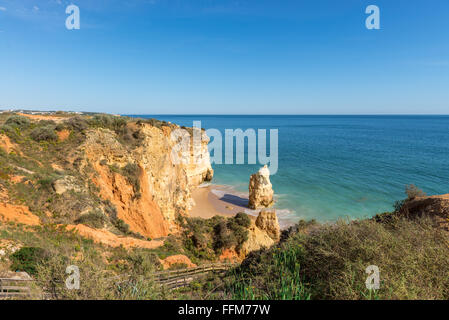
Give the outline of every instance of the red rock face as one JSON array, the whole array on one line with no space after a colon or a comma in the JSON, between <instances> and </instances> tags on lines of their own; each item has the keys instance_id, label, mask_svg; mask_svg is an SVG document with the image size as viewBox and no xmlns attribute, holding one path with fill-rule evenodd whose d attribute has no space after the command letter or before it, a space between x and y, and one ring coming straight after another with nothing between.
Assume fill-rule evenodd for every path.
<instances>
[{"instance_id":1,"label":"red rock face","mask_svg":"<svg viewBox=\"0 0 449 320\"><path fill-rule=\"evenodd\" d=\"M168 269L172 266L177 264L178 265L183 265L187 267L188 268L192 268L197 266L196 264L192 263L190 259L186 256L181 254L177 255L170 256L160 261L164 269Z\"/></svg>"},{"instance_id":2,"label":"red rock face","mask_svg":"<svg viewBox=\"0 0 449 320\"><path fill-rule=\"evenodd\" d=\"M172 129L164 126L160 128L145 124L140 128L143 138L141 144L131 151L117 141L115 134L108 130L93 130L89 132L85 143L81 148L84 154L83 168L92 167L96 170L91 179L100 190L100 197L110 201L117 207L117 216L130 226L131 230L145 236L153 238L163 237L178 230L178 226L176 222L176 214L186 214L192 207L191 190L203 182L212 178L213 172L209 160L207 145L208 139L204 139L199 156L202 161L194 161L192 154L190 163L173 164L170 157L175 141L171 140L170 133ZM138 179L140 190L138 198L133 187L125 177L110 170L110 165L121 169L129 163L137 165L140 173Z\"/></svg>"}]
</instances>

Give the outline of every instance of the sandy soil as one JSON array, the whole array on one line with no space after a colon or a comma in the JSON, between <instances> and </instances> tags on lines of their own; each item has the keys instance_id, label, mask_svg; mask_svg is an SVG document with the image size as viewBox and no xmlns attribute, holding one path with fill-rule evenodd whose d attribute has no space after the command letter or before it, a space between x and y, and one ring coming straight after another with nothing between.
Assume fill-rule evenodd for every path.
<instances>
[{"instance_id":1,"label":"sandy soil","mask_svg":"<svg viewBox=\"0 0 449 320\"><path fill-rule=\"evenodd\" d=\"M10 221L27 225L40 225L40 219L29 211L28 207L19 205L15 205L4 202L0 204L0 222L6 222Z\"/></svg>"},{"instance_id":2,"label":"sandy soil","mask_svg":"<svg viewBox=\"0 0 449 320\"><path fill-rule=\"evenodd\" d=\"M48 115L30 114L18 113L18 115L24 116L30 119L38 121L41 120L52 120L56 122L61 122L68 119L67 117L62 117L54 115Z\"/></svg>"},{"instance_id":3,"label":"sandy soil","mask_svg":"<svg viewBox=\"0 0 449 320\"><path fill-rule=\"evenodd\" d=\"M94 242L103 244L108 246L115 247L124 246L122 247L128 248L135 247L152 249L156 248L164 244L164 241L160 240L152 240L150 241L137 239L132 237L121 237L114 234L107 230L103 229L94 229L84 225L80 224L76 225L68 225L67 228L69 230L75 230L82 236L93 240Z\"/></svg>"},{"instance_id":4,"label":"sandy soil","mask_svg":"<svg viewBox=\"0 0 449 320\"><path fill-rule=\"evenodd\" d=\"M229 217L233 216L239 212L245 212L251 215L255 213L254 211L247 208L248 198L244 198L240 196L230 193L223 187L217 185L210 186L201 186L197 188L191 193L195 204L189 214L192 217L210 218L216 215L220 215ZM215 190L224 195L219 196L212 191Z\"/></svg>"}]
</instances>

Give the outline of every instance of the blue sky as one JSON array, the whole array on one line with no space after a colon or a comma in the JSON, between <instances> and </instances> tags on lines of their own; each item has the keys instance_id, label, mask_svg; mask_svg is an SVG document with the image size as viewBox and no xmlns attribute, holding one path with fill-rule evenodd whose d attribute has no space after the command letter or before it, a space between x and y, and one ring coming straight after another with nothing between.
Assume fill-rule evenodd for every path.
<instances>
[{"instance_id":1,"label":"blue sky","mask_svg":"<svg viewBox=\"0 0 449 320\"><path fill-rule=\"evenodd\" d=\"M73 2L61 0L0 0L0 109L14 108L66 110L145 114L356 114L449 113L449 0L416 1L387 0L284 0L139 0L133 1L79 0L73 1L81 10L81 30L65 29L65 7ZM381 30L365 29L365 8L372 3L380 8Z\"/></svg>"}]
</instances>

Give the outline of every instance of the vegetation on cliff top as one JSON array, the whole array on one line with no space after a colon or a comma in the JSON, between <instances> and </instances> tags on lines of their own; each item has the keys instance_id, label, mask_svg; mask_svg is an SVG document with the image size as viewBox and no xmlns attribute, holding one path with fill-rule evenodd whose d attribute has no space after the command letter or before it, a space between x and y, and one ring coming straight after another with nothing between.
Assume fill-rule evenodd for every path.
<instances>
[{"instance_id":1,"label":"vegetation on cliff top","mask_svg":"<svg viewBox=\"0 0 449 320\"><path fill-rule=\"evenodd\" d=\"M397 210L393 212L378 215L372 219L349 221L341 220L334 224L301 223L283 235L283 241L278 245L266 250L251 253L241 265L230 274L226 280L226 293L232 297L238 299L343 299L347 300L368 299L449 299L449 233L437 223L436 216L419 214L412 217L404 216ZM364 284L367 278L366 267L376 265L380 270L380 290L368 290ZM425 194L414 186L406 186L407 199L401 201L402 205Z\"/></svg>"},{"instance_id":2,"label":"vegetation on cliff top","mask_svg":"<svg viewBox=\"0 0 449 320\"><path fill-rule=\"evenodd\" d=\"M107 129L113 131L117 140L124 146L131 149L137 147L141 141L140 126L144 122L152 123L160 127L169 123L152 119L136 121L130 118L103 114L85 115L76 115L59 112L56 118L43 116L31 120L26 116L20 114L8 113L0 113L0 135L7 136L15 147L9 153L0 147L0 188L6 191L11 202L25 205L44 222L69 224L74 223L81 223L91 226L104 225L114 233L143 238L140 234L131 232L128 225L122 220L117 217L117 213L113 205L100 197L98 189L88 177L97 174L88 162L81 172L80 167L83 161L78 148L86 139L86 130L100 128ZM133 187L135 200L140 197L140 181L141 169L134 163L129 163L121 168L113 168L115 172L125 177L129 184ZM68 188L66 192L61 193L56 191L55 184L61 180L64 188Z\"/></svg>"}]
</instances>

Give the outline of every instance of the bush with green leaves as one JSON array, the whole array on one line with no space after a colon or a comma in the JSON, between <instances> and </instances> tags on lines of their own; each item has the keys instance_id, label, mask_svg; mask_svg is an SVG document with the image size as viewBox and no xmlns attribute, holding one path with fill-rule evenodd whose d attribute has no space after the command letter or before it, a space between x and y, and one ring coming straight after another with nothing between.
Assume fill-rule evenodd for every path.
<instances>
[{"instance_id":1,"label":"bush with green leaves","mask_svg":"<svg viewBox=\"0 0 449 320\"><path fill-rule=\"evenodd\" d=\"M55 141L59 138L55 132L55 127L51 125L47 125L47 126L38 127L34 129L30 132L30 137L34 140L38 142L45 141Z\"/></svg>"},{"instance_id":2,"label":"bush with green leaves","mask_svg":"<svg viewBox=\"0 0 449 320\"><path fill-rule=\"evenodd\" d=\"M134 193L136 198L138 198L141 196L140 191L141 186L140 185L140 181L141 169L137 164L133 163L129 163L121 169L121 173L126 177L128 181L133 187Z\"/></svg>"},{"instance_id":3,"label":"bush with green leaves","mask_svg":"<svg viewBox=\"0 0 449 320\"><path fill-rule=\"evenodd\" d=\"M12 115L5 121L5 125L9 125L9 126L22 128L27 127L30 125L30 121L27 117L19 115Z\"/></svg>"},{"instance_id":4,"label":"bush with green leaves","mask_svg":"<svg viewBox=\"0 0 449 320\"><path fill-rule=\"evenodd\" d=\"M437 227L434 221L425 217L412 220L399 218L376 221L377 220L341 221L334 224L315 226L313 232L300 232L291 236L281 244L270 249L251 253L230 279L229 292L233 298L240 299L245 291L253 292L253 299L289 299L295 296L299 298L349 300L368 299L449 299L449 251L447 247L447 235L445 231ZM367 278L366 268L371 265L379 266L380 272L380 289L375 291L366 289L365 282Z\"/></svg>"},{"instance_id":5,"label":"bush with green leaves","mask_svg":"<svg viewBox=\"0 0 449 320\"><path fill-rule=\"evenodd\" d=\"M246 213L241 212L237 213L233 220L239 225L246 228L249 228L250 224L251 226L251 221L249 217Z\"/></svg>"},{"instance_id":6,"label":"bush with green leaves","mask_svg":"<svg viewBox=\"0 0 449 320\"><path fill-rule=\"evenodd\" d=\"M23 247L9 256L9 258L12 263L10 268L14 271L24 271L33 276L37 274L37 269L38 265L43 263L44 261L48 259L49 255L47 251L41 248L37 247Z\"/></svg>"},{"instance_id":7,"label":"bush with green leaves","mask_svg":"<svg viewBox=\"0 0 449 320\"><path fill-rule=\"evenodd\" d=\"M80 132L81 132L87 129L89 126L88 122L82 117L80 116L74 116L76 117L69 118L66 122L67 127L75 131Z\"/></svg>"},{"instance_id":8,"label":"bush with green leaves","mask_svg":"<svg viewBox=\"0 0 449 320\"><path fill-rule=\"evenodd\" d=\"M130 229L129 225L125 223L122 219L117 218L112 221L112 222L115 228L119 229L118 230L126 235L130 233Z\"/></svg>"},{"instance_id":9,"label":"bush with green leaves","mask_svg":"<svg viewBox=\"0 0 449 320\"><path fill-rule=\"evenodd\" d=\"M86 214L82 215L77 219L76 218L75 223L79 224L83 224L90 227L95 228L102 228L107 220L105 215L99 210L94 210L96 211L91 211Z\"/></svg>"}]
</instances>

